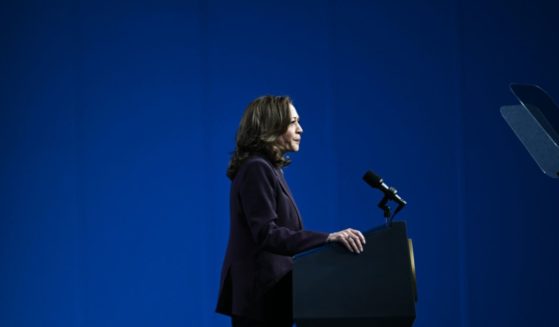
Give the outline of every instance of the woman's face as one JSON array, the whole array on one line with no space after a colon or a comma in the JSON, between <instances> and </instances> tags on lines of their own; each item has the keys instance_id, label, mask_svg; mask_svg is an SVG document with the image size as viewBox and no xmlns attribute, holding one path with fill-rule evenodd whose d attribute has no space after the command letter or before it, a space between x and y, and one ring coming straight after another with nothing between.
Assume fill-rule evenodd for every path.
<instances>
[{"instance_id":1,"label":"woman's face","mask_svg":"<svg viewBox=\"0 0 559 327\"><path fill-rule=\"evenodd\" d=\"M284 153L287 152L298 152L301 140L301 137L303 130L299 122L299 117L297 112L294 106L290 103L290 112L291 120L287 130L284 134L279 137L278 142Z\"/></svg>"}]
</instances>

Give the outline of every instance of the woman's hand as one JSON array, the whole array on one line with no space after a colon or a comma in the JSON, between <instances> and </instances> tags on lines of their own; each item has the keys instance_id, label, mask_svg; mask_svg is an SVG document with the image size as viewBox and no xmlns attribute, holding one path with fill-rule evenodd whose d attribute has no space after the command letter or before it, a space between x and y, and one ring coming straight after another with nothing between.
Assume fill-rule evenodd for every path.
<instances>
[{"instance_id":1,"label":"woman's hand","mask_svg":"<svg viewBox=\"0 0 559 327\"><path fill-rule=\"evenodd\" d=\"M329 234L327 241L330 242L339 242L343 244L347 249L353 253L359 253L363 252L364 246L366 242L365 238L361 232L351 228Z\"/></svg>"}]
</instances>

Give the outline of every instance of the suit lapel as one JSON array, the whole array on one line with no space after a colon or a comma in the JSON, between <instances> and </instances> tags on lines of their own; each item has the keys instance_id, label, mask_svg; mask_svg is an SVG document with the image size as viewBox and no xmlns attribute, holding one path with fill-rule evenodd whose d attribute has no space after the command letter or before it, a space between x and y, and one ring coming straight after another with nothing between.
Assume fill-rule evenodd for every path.
<instances>
[{"instance_id":1,"label":"suit lapel","mask_svg":"<svg viewBox=\"0 0 559 327\"><path fill-rule=\"evenodd\" d=\"M280 169L274 169L275 173L279 180L280 184L280 185L284 191L288 196L288 197L296 211L300 229L303 229L303 226L300 213L296 204L294 200L291 192L284 177L283 171Z\"/></svg>"}]
</instances>

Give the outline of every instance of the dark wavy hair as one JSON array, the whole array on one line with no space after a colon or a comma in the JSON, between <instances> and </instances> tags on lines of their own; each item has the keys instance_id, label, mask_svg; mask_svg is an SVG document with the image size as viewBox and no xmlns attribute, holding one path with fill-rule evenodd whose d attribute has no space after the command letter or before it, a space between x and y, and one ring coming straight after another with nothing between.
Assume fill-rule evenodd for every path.
<instances>
[{"instance_id":1,"label":"dark wavy hair","mask_svg":"<svg viewBox=\"0 0 559 327\"><path fill-rule=\"evenodd\" d=\"M267 95L258 98L251 102L245 110L239 125L236 135L236 146L228 166L227 172L227 176L232 180L235 176L239 168L249 156L257 154L264 156L276 167L283 167L289 164L290 160L284 157L282 150L277 143L277 139L287 131L291 120L290 113L290 105L292 102L288 96L274 96Z\"/></svg>"}]
</instances>

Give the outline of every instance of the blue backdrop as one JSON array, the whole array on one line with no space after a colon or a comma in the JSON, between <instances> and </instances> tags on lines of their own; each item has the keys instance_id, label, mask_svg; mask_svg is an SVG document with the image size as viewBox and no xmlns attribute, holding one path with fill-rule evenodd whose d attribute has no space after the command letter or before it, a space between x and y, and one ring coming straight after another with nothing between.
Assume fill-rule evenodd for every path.
<instances>
[{"instance_id":1,"label":"blue backdrop","mask_svg":"<svg viewBox=\"0 0 559 327\"><path fill-rule=\"evenodd\" d=\"M484 0L372 1L347 0L265 1L114 1L2 1L0 13L0 326L229 326L228 318L213 313L219 279L219 271L228 235L228 182L225 173L237 125L244 108L253 98L265 94L289 94L294 100L304 127L303 142L286 174L308 229L332 231L351 226L364 230L383 223L376 205L380 196L361 181L362 174L370 168L397 187L409 204L399 217L408 221L409 235L414 239L419 295L416 326L558 326L559 293L557 251L559 183L543 175L500 116L499 106L517 102L507 88L510 82L538 83L559 99L559 26L557 1Z\"/></svg>"}]
</instances>

